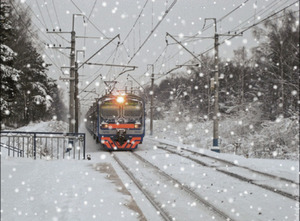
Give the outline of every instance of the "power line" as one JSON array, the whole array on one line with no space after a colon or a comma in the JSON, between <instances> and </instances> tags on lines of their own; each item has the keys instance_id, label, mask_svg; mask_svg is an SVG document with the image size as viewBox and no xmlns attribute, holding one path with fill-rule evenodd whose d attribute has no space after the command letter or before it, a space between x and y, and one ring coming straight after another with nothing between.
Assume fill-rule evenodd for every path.
<instances>
[{"instance_id":1,"label":"power line","mask_svg":"<svg viewBox=\"0 0 300 221\"><path fill-rule=\"evenodd\" d=\"M45 24L42 23L42 22L36 14L29 5L25 2L26 6L27 4L27 8L29 8L32 13L37 19L40 23L45 29L46 31L47 27ZM71 42L64 37L60 35L57 35L68 43L69 43ZM36 25L35 25L35 26L39 27Z\"/></svg>"},{"instance_id":2,"label":"power line","mask_svg":"<svg viewBox=\"0 0 300 221\"><path fill-rule=\"evenodd\" d=\"M264 14L280 2L283 2L280 0L276 1L278 2L274 1L272 2L258 12L257 12L261 17ZM252 19L252 16L250 16L250 17L246 19L246 20L235 27L234 29L236 29L236 30L226 31L228 32L232 32L230 33L234 32L234 33L239 31L243 29L244 28L241 28L237 30L237 27L238 28L242 26L244 24L248 22ZM207 52L211 50L212 50L213 46L213 44L212 44L210 45L209 46ZM189 41L185 41L187 44L187 42L191 42L195 40L191 40ZM290 0L286 0L282 5L283 5L288 1ZM281 5L279 6L278 7L278 8L282 6ZM228 40L227 38L226 40Z\"/></svg>"},{"instance_id":3,"label":"power line","mask_svg":"<svg viewBox=\"0 0 300 221\"><path fill-rule=\"evenodd\" d=\"M246 28L239 33L241 33L245 32L254 27L258 25L272 17L276 15L285 10L293 5L299 1L296 1L291 4L276 12L267 17L256 23ZM198 55L196 56L199 57L205 54L215 48L213 47L209 49ZM231 36L233 37L230 37L226 39L219 43L219 45L223 44L227 41L232 39L236 36ZM189 60L184 63L185 64L186 64L192 60Z\"/></svg>"},{"instance_id":4,"label":"power line","mask_svg":"<svg viewBox=\"0 0 300 221\"><path fill-rule=\"evenodd\" d=\"M92 14L97 2L97 0L95 0L92 8L88 17L89 20L90 18L90 17ZM84 26L84 37L86 37L86 26ZM84 48L86 45L86 38L84 38Z\"/></svg>"},{"instance_id":5,"label":"power line","mask_svg":"<svg viewBox=\"0 0 300 221\"><path fill-rule=\"evenodd\" d=\"M58 16L56 8L54 2L54 0L52 0L52 2L54 9L56 17L59 27L60 29L61 27Z\"/></svg>"},{"instance_id":6,"label":"power line","mask_svg":"<svg viewBox=\"0 0 300 221\"><path fill-rule=\"evenodd\" d=\"M265 13L267 11L272 7L274 7L274 3L274 2L271 2L267 7L259 11L258 13L262 13L261 15ZM201 55L204 54L213 49L213 48L211 45L206 51L201 54ZM178 50L172 57L168 59L168 61L174 58L179 52ZM238 27L245 23L250 19L252 18L251 16L249 19L245 19L247 20L237 26ZM238 7L231 11L231 12L235 10L241 6L238 6ZM231 40L229 39L227 39L223 41L223 43L227 40ZM230 14L228 13L226 16L227 16ZM223 19L225 16L222 17L222 18ZM277 3L275 2L276 5L278 2ZM281 7L280 5L279 7ZM187 42L186 40L185 42Z\"/></svg>"},{"instance_id":7,"label":"power line","mask_svg":"<svg viewBox=\"0 0 300 221\"><path fill-rule=\"evenodd\" d=\"M42 13L39 5L37 1L38 0L34 0L36 1L36 4L40 13L41 16L44 23L44 27L48 27L47 26ZM26 4L27 4L27 3L26 2Z\"/></svg>"},{"instance_id":8,"label":"power line","mask_svg":"<svg viewBox=\"0 0 300 221\"><path fill-rule=\"evenodd\" d=\"M245 1L229 12L223 16L219 19L216 21L219 22L221 21L237 10L246 4L249 0L247 0ZM209 28L213 26L213 24L209 25L201 31L203 32L209 29ZM168 59L168 61L176 56L180 51L180 50L176 52L172 57ZM200 34L198 33L192 36L189 37L192 38L193 38L197 36L198 35ZM191 41L187 41L183 40L182 42L189 42ZM152 63L154 64L157 62ZM193 39L192 41L194 41Z\"/></svg>"},{"instance_id":9,"label":"power line","mask_svg":"<svg viewBox=\"0 0 300 221\"><path fill-rule=\"evenodd\" d=\"M237 10L244 6L249 0L245 0L245 1L229 12L223 16L219 19L218 18L217 23L221 21ZM201 31L203 32L207 30L213 26L213 23L209 24L211 25L206 25L208 26ZM195 37L199 35L199 33L196 34L191 37Z\"/></svg>"},{"instance_id":10,"label":"power line","mask_svg":"<svg viewBox=\"0 0 300 221\"><path fill-rule=\"evenodd\" d=\"M92 84L98 77L102 76L101 72L100 74L96 76L97 77L93 79L86 87L82 89L79 93L80 94ZM104 62L106 63L108 62L110 58L114 55L115 51L118 50L118 44L117 46L113 51L106 61ZM102 65L93 75L99 72L103 67Z\"/></svg>"},{"instance_id":11,"label":"power line","mask_svg":"<svg viewBox=\"0 0 300 221\"><path fill-rule=\"evenodd\" d=\"M13 2L11 1L13 0L9 0L15 11L19 17L20 18L21 18L20 20L23 24L25 28L26 26L27 31L31 34L31 36L45 45L46 43L42 41L37 37L36 36L29 28L24 22L22 19L22 18L18 12L18 11L15 6ZM60 69L57 65L46 52L45 54L54 65L60 70Z\"/></svg>"},{"instance_id":12,"label":"power line","mask_svg":"<svg viewBox=\"0 0 300 221\"><path fill-rule=\"evenodd\" d=\"M128 64L129 64L141 49L145 44L151 36L161 23L173 7L176 4L177 0L174 0L167 10L164 13L164 14L160 20L151 31L140 47L138 49L133 55L127 63Z\"/></svg>"},{"instance_id":13,"label":"power line","mask_svg":"<svg viewBox=\"0 0 300 221\"><path fill-rule=\"evenodd\" d=\"M47 9L48 16L52 25L52 28L55 29L54 23L53 22L49 11L47 2L45 2L45 0L44 1L44 5L46 6L46 11Z\"/></svg>"},{"instance_id":14,"label":"power line","mask_svg":"<svg viewBox=\"0 0 300 221\"><path fill-rule=\"evenodd\" d=\"M259 24L261 24L263 22L276 15L288 8L292 6L293 5L299 1L296 1L291 4L280 10L279 11L272 14L259 22L256 23L244 29L242 32L244 32L258 25ZM233 39L231 38L227 40Z\"/></svg>"},{"instance_id":15,"label":"power line","mask_svg":"<svg viewBox=\"0 0 300 221\"><path fill-rule=\"evenodd\" d=\"M38 7L38 9L41 15L42 19L44 23L44 25L39 18L33 11L29 5L25 2L27 6L27 8L29 8L32 13L38 20L45 29L47 29L47 28L43 15L37 2L37 0L36 1L36 3ZM46 38L47 39L50 41L52 40L48 38L44 33L36 24L32 23L34 25L35 25ZM59 51L59 52L65 56L66 56L63 52ZM56 42L57 44L58 42L56 38L54 38ZM59 62L61 65L60 61L59 59ZM46 45L45 42L44 44Z\"/></svg>"},{"instance_id":16,"label":"power line","mask_svg":"<svg viewBox=\"0 0 300 221\"><path fill-rule=\"evenodd\" d=\"M276 1L278 2L274 1L270 3L270 4L265 7L267 8L262 9L257 12L255 11L256 16L261 16L263 15L277 5L277 4L283 2L280 0ZM242 27L240 26L242 26L247 23L248 23L252 20L252 16L251 15L250 17L246 19L246 20L232 29L235 29L230 32L236 32L240 30L238 28L241 27L241 28L242 29L246 27ZM276 8L272 10L275 10L281 7L281 6L286 4L289 0L287 0L280 5Z\"/></svg>"},{"instance_id":17,"label":"power line","mask_svg":"<svg viewBox=\"0 0 300 221\"><path fill-rule=\"evenodd\" d=\"M45 29L46 31L46 28L43 24L39 18L34 12L28 4L26 2L27 7L37 19ZM52 40L46 35L45 34L33 21L32 23L39 31L40 29L40 33L47 39L51 42ZM62 54L66 57L69 58L68 55L67 55L64 53L60 51L58 52ZM54 38L57 43L58 43L57 39ZM61 37L63 36L58 35ZM42 43L45 44L47 43Z\"/></svg>"},{"instance_id":18,"label":"power line","mask_svg":"<svg viewBox=\"0 0 300 221\"><path fill-rule=\"evenodd\" d=\"M100 32L104 37L108 38L94 23L87 17L85 16L87 19L98 32L99 30L99 34ZM80 13L84 14L82 10L72 1L74 0L71 0L72 4L80 11Z\"/></svg>"},{"instance_id":19,"label":"power line","mask_svg":"<svg viewBox=\"0 0 300 221\"><path fill-rule=\"evenodd\" d=\"M97 2L97 0L95 0L91 11L88 17L89 20L90 18L90 17L92 14Z\"/></svg>"},{"instance_id":20,"label":"power line","mask_svg":"<svg viewBox=\"0 0 300 221\"><path fill-rule=\"evenodd\" d=\"M140 12L132 27L126 36L121 44L125 44L124 43L127 39L128 37L135 27L143 12L149 0L146 0L143 6L143 7Z\"/></svg>"}]
</instances>

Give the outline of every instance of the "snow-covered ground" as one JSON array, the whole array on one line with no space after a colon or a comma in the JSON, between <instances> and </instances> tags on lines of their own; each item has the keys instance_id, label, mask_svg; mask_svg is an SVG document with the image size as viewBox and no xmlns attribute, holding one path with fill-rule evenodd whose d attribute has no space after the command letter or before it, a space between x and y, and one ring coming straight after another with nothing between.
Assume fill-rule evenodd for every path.
<instances>
[{"instance_id":1,"label":"snow-covered ground","mask_svg":"<svg viewBox=\"0 0 300 221\"><path fill-rule=\"evenodd\" d=\"M1 220L54 220L162 220L157 212L108 152L99 149L90 135L87 132L87 154L91 154L91 160L46 160L8 157L3 154L1 156ZM201 167L157 149L158 141L163 141L177 146L184 147L172 137L166 137L162 139L148 136L135 152L155 164L166 172L188 184L218 207L225 209L236 220L299 220L299 202L277 195L260 188L238 182L232 178L219 174L215 171L210 173L211 169ZM179 198L181 204L170 200L173 196L157 179L157 174L145 173L141 163L132 159L130 153L120 152L123 163L129 160L128 164L137 176L146 181L147 174L147 188L156 190L157 199L164 202L171 212L174 207L177 215L177 220L199 220L208 214L199 210L197 203L190 201L183 205L184 198ZM213 156L228 160L236 164L241 165L289 179L299 183L299 162L292 160L258 159L248 158L231 154L216 153L194 146L185 147ZM66 124L51 121L32 124L24 128L19 128L20 131L66 131ZM299 195L299 187L292 187L294 194ZM80 128L82 132L86 132L84 128Z\"/></svg>"}]
</instances>

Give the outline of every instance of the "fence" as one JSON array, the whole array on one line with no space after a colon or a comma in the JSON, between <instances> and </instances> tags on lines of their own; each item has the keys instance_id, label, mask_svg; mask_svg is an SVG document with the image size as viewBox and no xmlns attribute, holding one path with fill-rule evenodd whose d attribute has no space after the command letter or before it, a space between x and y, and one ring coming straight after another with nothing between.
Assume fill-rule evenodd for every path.
<instances>
[{"instance_id":1,"label":"fence","mask_svg":"<svg viewBox=\"0 0 300 221\"><path fill-rule=\"evenodd\" d=\"M80 159L80 155L82 151L82 159L85 159L85 133L70 133L48 132L35 132L13 131L1 131L1 140L0 144L1 148L1 154L14 157L31 157L35 159L40 158L62 159L67 158Z\"/></svg>"}]
</instances>

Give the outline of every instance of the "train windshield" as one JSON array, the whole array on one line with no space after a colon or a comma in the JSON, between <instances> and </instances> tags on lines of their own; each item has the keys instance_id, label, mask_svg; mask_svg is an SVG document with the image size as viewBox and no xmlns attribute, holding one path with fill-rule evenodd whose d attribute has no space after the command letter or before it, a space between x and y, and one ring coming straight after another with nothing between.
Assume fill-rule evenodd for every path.
<instances>
[{"instance_id":1,"label":"train windshield","mask_svg":"<svg viewBox=\"0 0 300 221\"><path fill-rule=\"evenodd\" d=\"M128 103L127 101L123 107L123 113L124 117L133 118L137 118L141 117L143 112L142 107L142 103L137 101L128 101Z\"/></svg>"},{"instance_id":2,"label":"train windshield","mask_svg":"<svg viewBox=\"0 0 300 221\"><path fill-rule=\"evenodd\" d=\"M100 106L100 111L101 117L108 119L114 119L118 117L119 117L119 106L115 104L111 101L105 101L107 102L103 102Z\"/></svg>"}]
</instances>

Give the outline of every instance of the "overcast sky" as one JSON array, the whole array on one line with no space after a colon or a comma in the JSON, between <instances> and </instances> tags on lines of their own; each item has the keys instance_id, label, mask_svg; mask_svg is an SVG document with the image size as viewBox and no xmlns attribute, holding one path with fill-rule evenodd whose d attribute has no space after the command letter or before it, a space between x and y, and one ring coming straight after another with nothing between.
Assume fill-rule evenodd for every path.
<instances>
[{"instance_id":1,"label":"overcast sky","mask_svg":"<svg viewBox=\"0 0 300 221\"><path fill-rule=\"evenodd\" d=\"M138 66L135 71L126 73L117 79L123 82L117 86L122 89L128 73L142 84L149 82L150 78L147 73L147 65L155 63L155 73L164 73L173 68L178 64L182 64L193 58L190 54L183 50L169 37L167 38L170 45L167 46L165 39L167 31L181 41L189 41L185 46L195 54L200 54L213 46L213 39L185 38L187 36L210 37L214 36L214 27L203 30L205 18L223 19L217 23L217 32L221 34L230 31L240 32L246 27L297 1L293 0L194 0L178 0L151 36L141 48L138 54L133 57L153 29L163 17L167 9L172 6L173 0L121 0L117 1L103 0L19 0L31 9L34 26L38 31L43 42L70 47L70 34L61 34L62 38L55 34L47 34L45 29L53 30L72 31L72 14L84 13L89 20L80 16L75 18L74 28L77 36L96 37L101 37L105 39L81 38L76 38L76 50L85 50L85 58L82 53L78 51L78 60L82 61L87 59L109 41L106 37L111 38L119 34L121 46L117 47L118 39L114 40L89 62L96 63L123 64ZM81 80L81 90L90 84L85 90L97 90L98 93L103 91L103 81L97 76L101 75L110 81L121 72L121 68L114 68L89 65L80 70ZM62 50L63 54L53 49L45 49L44 54L47 63L54 63L49 70L52 78L68 77L61 72L60 67L71 65L67 57L70 53L69 49ZM241 37L237 37L220 46L220 56L224 59L232 57L234 50L242 46L249 48L254 47L255 43L250 29ZM299 10L299 6L297 2L288 9ZM68 85L60 82L61 86L68 90ZM212 20L206 22L206 27L212 24ZM80 93L83 98L85 93ZM236 8L243 3L242 7ZM180 70L185 71L186 67ZM92 97L90 93L87 97Z\"/></svg>"}]
</instances>

